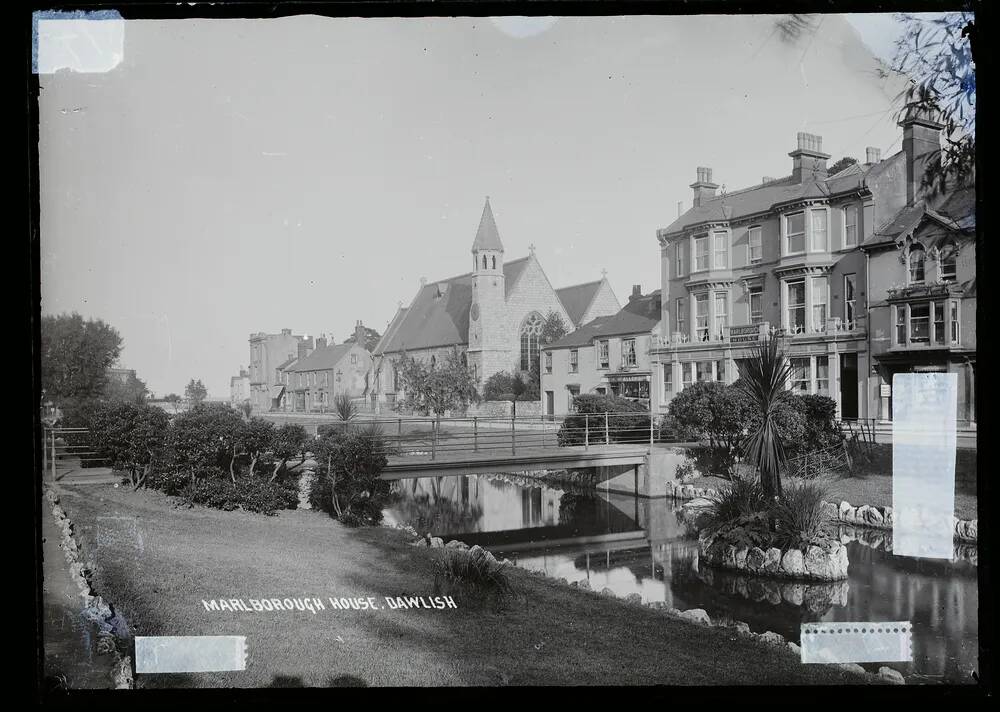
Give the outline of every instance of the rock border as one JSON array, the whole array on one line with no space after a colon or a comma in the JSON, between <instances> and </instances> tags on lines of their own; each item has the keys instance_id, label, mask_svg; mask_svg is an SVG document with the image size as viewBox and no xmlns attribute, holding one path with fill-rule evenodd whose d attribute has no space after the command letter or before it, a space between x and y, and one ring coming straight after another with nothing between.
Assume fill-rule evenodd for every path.
<instances>
[{"instance_id":1,"label":"rock border","mask_svg":"<svg viewBox=\"0 0 1000 712\"><path fill-rule=\"evenodd\" d=\"M847 550L838 539L830 540L828 546L810 545L805 552L794 548L783 552L775 546L765 550L758 547L740 548L717 541L711 536L700 536L699 541L699 557L710 566L768 578L823 582L827 583L846 580L848 576L848 561Z\"/></svg>"},{"instance_id":2,"label":"rock border","mask_svg":"<svg viewBox=\"0 0 1000 712\"><path fill-rule=\"evenodd\" d=\"M876 507L869 505L852 506L846 500L839 503L824 502L823 506L832 520L847 524L885 530L893 530L893 516L892 507ZM676 499L690 499L710 497L718 493L715 488L700 488L687 484L681 484L673 480L668 480L666 486L666 496ZM952 516L954 538L965 543L978 543L978 519L964 520Z\"/></svg>"},{"instance_id":3,"label":"rock border","mask_svg":"<svg viewBox=\"0 0 1000 712\"><path fill-rule=\"evenodd\" d=\"M81 613L83 617L97 626L98 630L97 650L101 653L111 653L115 660L111 674L115 689L134 689L134 679L131 655L122 655L120 647L126 643L126 638L122 633L126 625L124 620L100 595L96 595L88 580L89 566L80 560L83 553L73 535L73 524L59 502L59 496L52 488L47 486L44 495L51 506L51 511L57 526L62 533L60 546L70 567L70 576L78 587L83 606Z\"/></svg>"},{"instance_id":4,"label":"rock border","mask_svg":"<svg viewBox=\"0 0 1000 712\"><path fill-rule=\"evenodd\" d=\"M740 636L768 645L785 649L801 661L801 647L776 632L753 633L747 623L741 621L725 622L713 621L704 609L699 608L684 610L668 607L664 601L643 602L640 594L632 593L620 598L608 587L599 592L592 590L588 580L569 582L565 577L553 577L540 570L515 567L534 577L543 578L556 584L587 592L591 595L613 598L629 605L635 605L660 611L668 617L696 625L731 629ZM430 532L421 537L412 526L396 524L392 528L420 538L410 542L410 546L421 547L471 550L467 543L457 540L436 544L432 542L442 542L441 537L433 537ZM843 671L862 676L869 681L879 680L896 684L905 684L905 680L899 672L884 666L876 673L870 673L856 663L833 664ZM513 563L504 557L499 563L514 567ZM473 549L477 549L492 557L491 553L476 545Z\"/></svg>"}]
</instances>

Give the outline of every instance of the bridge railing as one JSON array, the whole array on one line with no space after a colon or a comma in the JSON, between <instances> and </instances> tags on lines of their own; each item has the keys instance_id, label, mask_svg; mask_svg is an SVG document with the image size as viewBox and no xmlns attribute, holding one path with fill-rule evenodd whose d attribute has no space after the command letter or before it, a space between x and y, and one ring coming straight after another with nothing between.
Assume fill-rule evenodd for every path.
<instances>
[{"instance_id":1,"label":"bridge railing","mask_svg":"<svg viewBox=\"0 0 1000 712\"><path fill-rule=\"evenodd\" d=\"M650 444L659 440L659 420L648 413L627 413L611 412L552 416L506 417L456 417L440 418L415 416L388 418L359 417L351 421L351 428L377 425L387 446L387 454L406 457L423 456L436 459L471 453L508 453L516 455L520 449L578 446L587 449L593 446L620 444ZM333 421L329 425L335 428L343 425Z\"/></svg>"}]
</instances>

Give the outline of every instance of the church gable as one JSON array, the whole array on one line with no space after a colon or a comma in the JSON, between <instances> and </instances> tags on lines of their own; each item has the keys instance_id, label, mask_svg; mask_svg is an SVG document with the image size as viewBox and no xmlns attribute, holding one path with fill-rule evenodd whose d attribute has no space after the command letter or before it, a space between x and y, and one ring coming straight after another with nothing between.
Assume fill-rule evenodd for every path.
<instances>
[{"instance_id":1,"label":"church gable","mask_svg":"<svg viewBox=\"0 0 1000 712\"><path fill-rule=\"evenodd\" d=\"M532 256L528 261L517 282L509 291L507 301L507 309L508 313L506 343L510 344L512 362L511 367L519 369L521 364L521 329L533 314L538 314L543 320L550 311L558 312L568 327L572 329L572 322L559 298L537 260Z\"/></svg>"},{"instance_id":2,"label":"church gable","mask_svg":"<svg viewBox=\"0 0 1000 712\"><path fill-rule=\"evenodd\" d=\"M586 323L598 317L605 316L609 316L617 313L621 310L621 306L617 298L606 279L602 279L593 299L583 316L580 322L581 324Z\"/></svg>"}]
</instances>

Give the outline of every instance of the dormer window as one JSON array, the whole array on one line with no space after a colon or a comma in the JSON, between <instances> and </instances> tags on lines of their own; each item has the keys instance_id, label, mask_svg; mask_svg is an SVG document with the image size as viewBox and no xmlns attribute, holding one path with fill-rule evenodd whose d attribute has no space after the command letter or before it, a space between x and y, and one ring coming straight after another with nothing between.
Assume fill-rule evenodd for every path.
<instances>
[{"instance_id":1,"label":"dormer window","mask_svg":"<svg viewBox=\"0 0 1000 712\"><path fill-rule=\"evenodd\" d=\"M914 243L909 249L908 262L909 284L919 284L925 282L925 251L923 247L920 243Z\"/></svg>"}]
</instances>

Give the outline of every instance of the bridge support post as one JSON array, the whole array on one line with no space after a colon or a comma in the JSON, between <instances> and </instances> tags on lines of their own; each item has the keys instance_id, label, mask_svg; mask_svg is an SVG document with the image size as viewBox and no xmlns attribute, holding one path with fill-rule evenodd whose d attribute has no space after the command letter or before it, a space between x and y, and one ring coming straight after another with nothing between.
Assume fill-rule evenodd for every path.
<instances>
[{"instance_id":1,"label":"bridge support post","mask_svg":"<svg viewBox=\"0 0 1000 712\"><path fill-rule=\"evenodd\" d=\"M589 414L585 414L585 449L589 449Z\"/></svg>"},{"instance_id":2,"label":"bridge support post","mask_svg":"<svg viewBox=\"0 0 1000 712\"><path fill-rule=\"evenodd\" d=\"M609 433L609 416L608 412L605 412L604 417L604 425L605 443L606 445L610 444Z\"/></svg>"},{"instance_id":3,"label":"bridge support post","mask_svg":"<svg viewBox=\"0 0 1000 712\"><path fill-rule=\"evenodd\" d=\"M515 432L515 418L516 417L512 416L511 421L511 426L512 448L512 454L516 454L516 446L515 441L516 437Z\"/></svg>"},{"instance_id":4,"label":"bridge support post","mask_svg":"<svg viewBox=\"0 0 1000 712\"><path fill-rule=\"evenodd\" d=\"M478 453L478 417L474 417L473 419L474 423L474 451Z\"/></svg>"}]
</instances>

